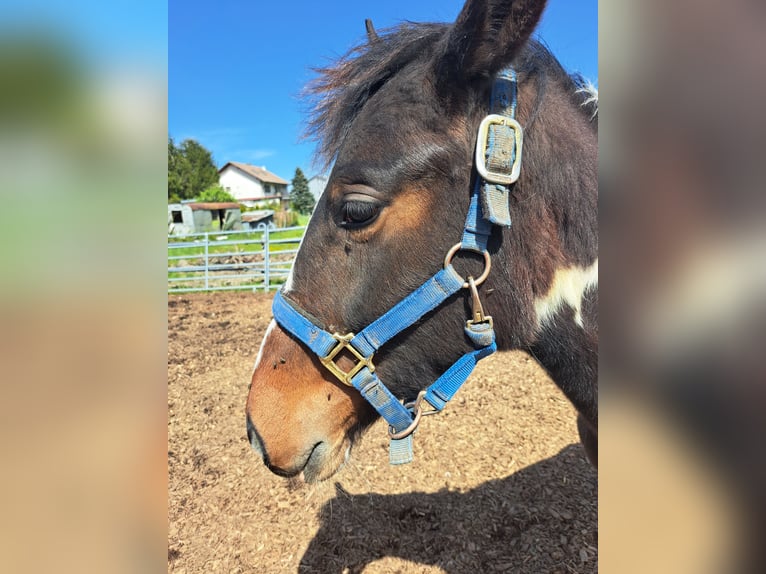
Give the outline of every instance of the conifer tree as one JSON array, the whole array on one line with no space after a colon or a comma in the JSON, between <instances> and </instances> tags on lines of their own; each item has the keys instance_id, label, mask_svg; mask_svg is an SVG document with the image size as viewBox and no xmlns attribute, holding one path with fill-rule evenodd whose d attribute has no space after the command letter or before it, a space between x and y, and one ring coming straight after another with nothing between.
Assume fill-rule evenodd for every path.
<instances>
[{"instance_id":1,"label":"conifer tree","mask_svg":"<svg viewBox=\"0 0 766 574\"><path fill-rule=\"evenodd\" d=\"M293 209L299 213L306 215L310 214L314 208L315 200L309 189L308 182L301 169L297 167L292 183L291 201Z\"/></svg>"}]
</instances>

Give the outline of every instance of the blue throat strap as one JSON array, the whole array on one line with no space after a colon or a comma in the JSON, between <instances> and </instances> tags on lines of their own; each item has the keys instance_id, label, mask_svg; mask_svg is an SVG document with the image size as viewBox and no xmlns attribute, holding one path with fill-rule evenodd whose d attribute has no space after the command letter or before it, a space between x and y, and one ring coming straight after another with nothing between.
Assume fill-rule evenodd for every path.
<instances>
[{"instance_id":1,"label":"blue throat strap","mask_svg":"<svg viewBox=\"0 0 766 574\"><path fill-rule=\"evenodd\" d=\"M516 74L512 69L499 73L493 87L490 115L485 118L479 129L476 158L478 175L472 193L461 242L451 250L443 268L387 312L357 334L332 334L316 325L301 309L278 292L273 300L272 312L277 323L316 354L324 366L342 382L357 389L362 395L389 424L391 464L402 464L412 461L412 437L422 414L421 403L424 399L436 412L441 411L462 385L480 360L497 350L491 316L483 316L483 311L467 322L464 333L476 348L461 357L431 385L427 386L414 405L403 405L379 379L372 361L374 353L389 340L409 327L463 288L470 288L477 301L476 285L483 281L489 270L488 242L494 225L510 226L509 187L517 178L521 154L521 128L514 118L516 106ZM486 269L480 281L470 278L470 285L456 272L451 263L452 256L459 250L473 251L485 256ZM350 371L343 371L334 360L343 350L357 361Z\"/></svg>"}]
</instances>

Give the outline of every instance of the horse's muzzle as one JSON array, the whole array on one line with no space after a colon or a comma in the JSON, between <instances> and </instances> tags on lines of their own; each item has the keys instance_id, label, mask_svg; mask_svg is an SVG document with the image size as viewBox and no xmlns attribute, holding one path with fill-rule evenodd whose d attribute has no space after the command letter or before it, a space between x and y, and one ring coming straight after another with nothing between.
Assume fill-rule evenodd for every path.
<instances>
[{"instance_id":1,"label":"horse's muzzle","mask_svg":"<svg viewBox=\"0 0 766 574\"><path fill-rule=\"evenodd\" d=\"M268 464L266 460L265 453L263 446L262 441L255 428L248 413L246 416L246 421L247 435L251 446L253 450L263 458L265 463Z\"/></svg>"},{"instance_id":2,"label":"horse's muzzle","mask_svg":"<svg viewBox=\"0 0 766 574\"><path fill-rule=\"evenodd\" d=\"M262 459L264 463L270 471L279 476L288 478L293 477L303 472L307 482L313 482L322 473L325 462L328 449L324 442L320 442L312 446L309 453L305 456L295 461L288 467L283 467L272 463L264 446L261 438L251 420L248 414L246 420L247 435L252 448Z\"/></svg>"}]
</instances>

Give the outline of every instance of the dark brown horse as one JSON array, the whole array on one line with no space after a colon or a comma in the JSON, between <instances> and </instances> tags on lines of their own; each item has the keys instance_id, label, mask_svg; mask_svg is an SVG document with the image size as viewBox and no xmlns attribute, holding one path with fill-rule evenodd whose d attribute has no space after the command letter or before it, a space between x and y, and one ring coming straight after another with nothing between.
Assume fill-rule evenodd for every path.
<instances>
[{"instance_id":1,"label":"dark brown horse","mask_svg":"<svg viewBox=\"0 0 766 574\"><path fill-rule=\"evenodd\" d=\"M531 35L543 11L544 1L468 0L454 25L406 24L379 35L368 26L368 42L322 73L311 89L318 101L311 125L323 158L334 165L325 191L317 205L283 294L313 323L330 332L356 333L385 313L444 266L445 254L460 239L476 174L473 163L478 128L488 110L494 76L511 65L518 75L517 119L525 131L521 176L509 191L511 227L493 229L488 245L492 271L480 289L486 312L492 315L499 349L524 349L537 359L577 409L579 434L594 465L597 451L597 149L596 102ZM286 477L303 473L307 481L326 479L341 467L361 432L378 417L357 390L340 382L300 340L274 321L266 333L255 366L247 403L247 427L251 443L271 470ZM386 343L375 356L375 372L398 399L412 400L472 346L463 330L472 300L469 288L450 296L443 304ZM453 263L463 278L479 274L484 266L481 258L462 250ZM342 352L335 360L347 372L356 360Z\"/></svg>"}]
</instances>

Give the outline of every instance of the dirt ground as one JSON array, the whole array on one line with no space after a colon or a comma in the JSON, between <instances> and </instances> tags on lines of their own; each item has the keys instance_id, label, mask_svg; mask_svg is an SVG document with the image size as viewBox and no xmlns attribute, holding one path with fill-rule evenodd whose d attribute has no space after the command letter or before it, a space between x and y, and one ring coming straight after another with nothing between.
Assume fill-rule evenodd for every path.
<instances>
[{"instance_id":1,"label":"dirt ground","mask_svg":"<svg viewBox=\"0 0 766 574\"><path fill-rule=\"evenodd\" d=\"M527 573L589 573L597 571L597 477L578 442L574 410L533 359L522 353L500 353L485 359L442 414L424 419L415 438L415 461L409 465L389 467L385 426L377 422L357 446L348 465L328 481L315 485L282 479L270 473L250 448L246 438L244 408L253 362L270 317L270 295L247 293L171 295L168 300L168 431L169 511L168 571L178 573L218 572L231 573L465 573L502 572Z\"/></svg>"}]
</instances>

